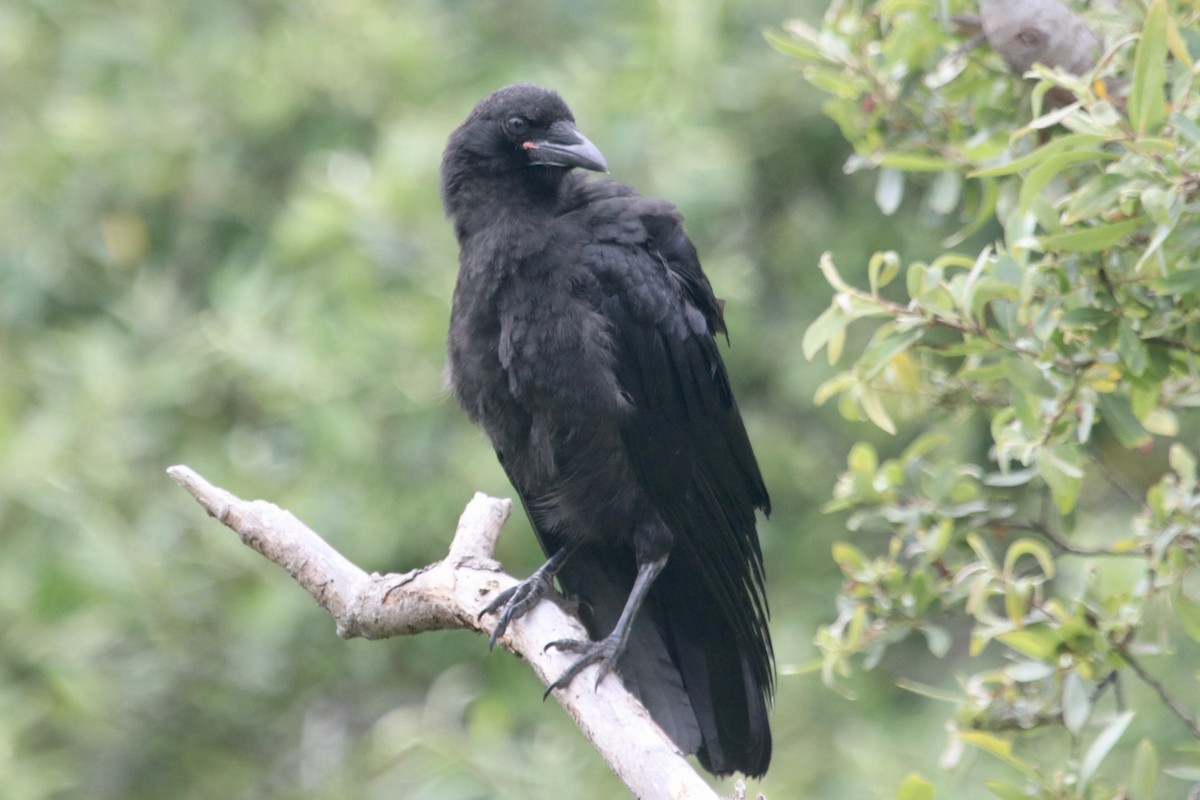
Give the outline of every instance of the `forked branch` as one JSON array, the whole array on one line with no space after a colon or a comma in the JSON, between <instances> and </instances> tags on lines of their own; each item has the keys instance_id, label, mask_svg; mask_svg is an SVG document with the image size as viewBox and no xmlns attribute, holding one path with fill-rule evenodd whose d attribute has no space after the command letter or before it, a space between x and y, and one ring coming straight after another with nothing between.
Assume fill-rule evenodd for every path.
<instances>
[{"instance_id":1,"label":"forked branch","mask_svg":"<svg viewBox=\"0 0 1200 800\"><path fill-rule=\"evenodd\" d=\"M245 501L212 484L186 466L173 466L167 473L199 502L211 515L236 532L245 544L285 569L334 619L339 637L377 639L459 627L489 635L495 618L478 616L493 594L516 583L491 556L501 528L511 512L511 502L477 493L463 512L446 559L403 574L366 574L290 513L267 501ZM716 800L717 795L690 765L635 698L612 676L594 688L593 666L567 687L552 694L635 797ZM545 643L559 639L586 638L583 628L554 602L543 602L511 625L498 643L530 664L546 686L571 664L572 654L543 650Z\"/></svg>"}]
</instances>

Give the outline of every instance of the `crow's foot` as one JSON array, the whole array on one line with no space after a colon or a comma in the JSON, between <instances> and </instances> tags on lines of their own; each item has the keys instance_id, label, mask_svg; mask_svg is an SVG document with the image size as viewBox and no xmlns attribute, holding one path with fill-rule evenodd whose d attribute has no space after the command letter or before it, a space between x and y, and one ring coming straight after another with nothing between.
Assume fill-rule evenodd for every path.
<instances>
[{"instance_id":1,"label":"crow's foot","mask_svg":"<svg viewBox=\"0 0 1200 800\"><path fill-rule=\"evenodd\" d=\"M542 650L553 648L578 654L581 656L547 688L543 699L556 689L566 688L583 669L593 664L598 665L595 687L612 671L624 647L624 638L615 632L601 641L588 641L569 639L551 641Z\"/></svg>"},{"instance_id":2,"label":"crow's foot","mask_svg":"<svg viewBox=\"0 0 1200 800\"><path fill-rule=\"evenodd\" d=\"M520 618L535 606L551 589L554 574L542 568L538 570L526 580L499 593L479 614L480 620L484 615L500 613L496 625L489 637L489 649L493 648L496 642L505 632L510 622Z\"/></svg>"}]
</instances>

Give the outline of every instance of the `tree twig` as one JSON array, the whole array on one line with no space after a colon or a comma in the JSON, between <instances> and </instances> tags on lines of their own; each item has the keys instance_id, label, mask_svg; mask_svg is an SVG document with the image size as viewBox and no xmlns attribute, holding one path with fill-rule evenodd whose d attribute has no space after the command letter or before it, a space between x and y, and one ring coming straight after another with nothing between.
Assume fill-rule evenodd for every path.
<instances>
[{"instance_id":1,"label":"tree twig","mask_svg":"<svg viewBox=\"0 0 1200 800\"><path fill-rule=\"evenodd\" d=\"M1182 708L1162 683L1149 673L1129 651L1128 642L1122 642L1115 647L1116 651L1128 665L1132 668L1139 678L1156 692L1162 701L1184 724L1195 737L1200 738L1200 724Z\"/></svg>"},{"instance_id":2,"label":"tree twig","mask_svg":"<svg viewBox=\"0 0 1200 800\"><path fill-rule=\"evenodd\" d=\"M1088 557L1125 557L1144 556L1144 551L1137 549L1118 551L1102 547L1085 547L1073 544L1047 524L1037 520L1010 520L1003 523L1006 528L1033 532L1045 538L1056 555L1064 555Z\"/></svg>"},{"instance_id":3,"label":"tree twig","mask_svg":"<svg viewBox=\"0 0 1200 800\"><path fill-rule=\"evenodd\" d=\"M476 494L463 512L446 559L404 574L366 574L286 510L264 500L247 501L213 485L186 466L173 466L166 471L214 517L237 533L245 544L286 570L335 620L338 636L377 639L456 627L490 634L495 617L478 618L490 595L516 583L491 556L500 531L511 510L511 502ZM638 702L613 675L594 688L594 665L553 695L635 797L686 800L717 800L717 795L696 772ZM543 602L511 625L498 643L530 664L545 686L570 666L573 655L543 648L550 640L587 638L582 626L553 602Z\"/></svg>"}]
</instances>

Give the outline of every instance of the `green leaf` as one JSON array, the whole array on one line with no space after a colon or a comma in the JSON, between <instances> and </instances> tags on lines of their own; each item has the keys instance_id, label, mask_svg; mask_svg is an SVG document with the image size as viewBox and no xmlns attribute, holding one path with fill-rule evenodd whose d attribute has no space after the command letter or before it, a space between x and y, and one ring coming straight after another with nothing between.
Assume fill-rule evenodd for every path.
<instances>
[{"instance_id":1,"label":"green leaf","mask_svg":"<svg viewBox=\"0 0 1200 800\"><path fill-rule=\"evenodd\" d=\"M1030 168L1042 162L1056 153L1084 148L1090 148L1105 141L1107 137L1095 134L1085 134L1077 133L1057 138L1028 154L1007 163L973 171L967 177L992 177L1008 175Z\"/></svg>"},{"instance_id":2,"label":"green leaf","mask_svg":"<svg viewBox=\"0 0 1200 800\"><path fill-rule=\"evenodd\" d=\"M1031 206L1036 196L1046 184L1063 173L1069 166L1081 162L1094 162L1118 159L1118 154L1100 150L1071 150L1056 154L1043 162L1029 172L1022 181L1018 199L1017 208L1020 213L1025 213L1031 210Z\"/></svg>"},{"instance_id":3,"label":"green leaf","mask_svg":"<svg viewBox=\"0 0 1200 800\"><path fill-rule=\"evenodd\" d=\"M1081 763L1079 777L1081 788L1086 788L1106 757L1122 736L1134 715L1134 711L1126 711L1113 718L1097 737L1087 751Z\"/></svg>"},{"instance_id":4,"label":"green leaf","mask_svg":"<svg viewBox=\"0 0 1200 800\"><path fill-rule=\"evenodd\" d=\"M1169 115L1168 119L1174 130L1184 137L1193 145L1200 145L1200 125L1190 119L1182 113L1176 112Z\"/></svg>"},{"instance_id":5,"label":"green leaf","mask_svg":"<svg viewBox=\"0 0 1200 800\"><path fill-rule=\"evenodd\" d=\"M838 374L825 381L815 390L813 402L819 406L824 404L829 398L846 392L857 385L857 379L852 372L847 371Z\"/></svg>"},{"instance_id":6,"label":"green leaf","mask_svg":"<svg viewBox=\"0 0 1200 800\"><path fill-rule=\"evenodd\" d=\"M1128 402L1125 398L1113 393L1102 393L1097 395L1102 418L1109 429L1126 448L1137 448L1151 441L1151 436L1134 415Z\"/></svg>"},{"instance_id":7,"label":"green leaf","mask_svg":"<svg viewBox=\"0 0 1200 800\"><path fill-rule=\"evenodd\" d=\"M926 154L891 152L880 155L876 160L881 167L908 172L937 172L945 170L952 170L957 172L958 164L950 159Z\"/></svg>"},{"instance_id":8,"label":"green leaf","mask_svg":"<svg viewBox=\"0 0 1200 800\"><path fill-rule=\"evenodd\" d=\"M802 339L802 353L807 360L812 360L816 354L823 347L837 334L844 330L852 320L845 313L840 305L835 301L832 305L819 315L806 330Z\"/></svg>"},{"instance_id":9,"label":"green leaf","mask_svg":"<svg viewBox=\"0 0 1200 800\"><path fill-rule=\"evenodd\" d=\"M1122 321L1119 326L1118 333L1118 352L1124 365L1132 376L1141 376L1145 371L1148 361L1148 355L1146 347L1137 333L1128 322Z\"/></svg>"},{"instance_id":10,"label":"green leaf","mask_svg":"<svg viewBox=\"0 0 1200 800\"><path fill-rule=\"evenodd\" d=\"M1149 9L1143 31L1134 56L1134 64L1128 98L1128 110L1131 122L1139 135L1143 135L1157 127L1165 117L1166 109L1165 85L1166 81L1167 27L1168 14L1165 0L1154 0Z\"/></svg>"},{"instance_id":11,"label":"green leaf","mask_svg":"<svg viewBox=\"0 0 1200 800\"><path fill-rule=\"evenodd\" d=\"M919 627L925 637L930 653L938 658L943 658L948 652L952 644L952 637L946 629L940 626L927 623Z\"/></svg>"},{"instance_id":12,"label":"green leaf","mask_svg":"<svg viewBox=\"0 0 1200 800\"><path fill-rule=\"evenodd\" d=\"M1023 627L1026 613L1028 612L1030 592L1031 588L1026 581L1010 582L1005 589L1004 599L1005 613L1014 628L1019 629Z\"/></svg>"},{"instance_id":13,"label":"green leaf","mask_svg":"<svg viewBox=\"0 0 1200 800\"><path fill-rule=\"evenodd\" d=\"M980 191L980 199L971 219L961 230L944 240L943 246L948 248L956 246L971 236L992 219L999 195L999 181L983 179L979 181Z\"/></svg>"},{"instance_id":14,"label":"green leaf","mask_svg":"<svg viewBox=\"0 0 1200 800\"><path fill-rule=\"evenodd\" d=\"M1193 640L1200 642L1200 604L1185 594L1181 585L1176 585L1171 594L1171 606L1177 618L1186 632Z\"/></svg>"},{"instance_id":15,"label":"green leaf","mask_svg":"<svg viewBox=\"0 0 1200 800\"><path fill-rule=\"evenodd\" d=\"M1190 451L1178 441L1171 445L1168 454L1168 462L1170 467L1180 478L1183 484L1189 486L1195 484L1197 479L1197 461Z\"/></svg>"},{"instance_id":16,"label":"green leaf","mask_svg":"<svg viewBox=\"0 0 1200 800\"><path fill-rule=\"evenodd\" d=\"M1012 785L996 780L987 780L985 783L986 788L1002 800L1031 800L1033 796L1025 793Z\"/></svg>"},{"instance_id":17,"label":"green leaf","mask_svg":"<svg viewBox=\"0 0 1200 800\"><path fill-rule=\"evenodd\" d=\"M1143 739L1136 748L1131 772L1130 789L1132 800L1153 800L1158 768L1158 758L1156 749L1153 743L1147 739Z\"/></svg>"},{"instance_id":18,"label":"green leaf","mask_svg":"<svg viewBox=\"0 0 1200 800\"><path fill-rule=\"evenodd\" d=\"M854 573L860 573L866 566L866 560L862 552L853 545L842 541L836 541L832 547L832 558L845 574L852 577Z\"/></svg>"},{"instance_id":19,"label":"green leaf","mask_svg":"<svg viewBox=\"0 0 1200 800\"><path fill-rule=\"evenodd\" d=\"M1069 732L1076 735L1081 731L1091 713L1091 704L1086 687L1081 677L1075 671L1068 673L1064 681L1062 705L1064 725Z\"/></svg>"},{"instance_id":20,"label":"green leaf","mask_svg":"<svg viewBox=\"0 0 1200 800\"><path fill-rule=\"evenodd\" d=\"M876 294L880 288L887 286L898 275L900 268L900 260L898 255L895 251L875 252L868 261L868 272L869 286L872 294Z\"/></svg>"},{"instance_id":21,"label":"green leaf","mask_svg":"<svg viewBox=\"0 0 1200 800\"><path fill-rule=\"evenodd\" d=\"M1178 192L1174 187L1166 189L1153 185L1142 192L1139 199L1143 209L1149 218L1156 224L1166 226L1172 226L1176 223L1182 206Z\"/></svg>"},{"instance_id":22,"label":"green leaf","mask_svg":"<svg viewBox=\"0 0 1200 800\"><path fill-rule=\"evenodd\" d=\"M931 185L927 198L928 207L934 212L941 215L949 214L957 208L962 191L963 181L960 172L954 169L948 169L941 172Z\"/></svg>"},{"instance_id":23,"label":"green leaf","mask_svg":"<svg viewBox=\"0 0 1200 800\"><path fill-rule=\"evenodd\" d=\"M965 742L985 751L1006 763L1020 770L1025 774L1031 777L1036 777L1037 773L1032 766L1013 755L1011 741L986 731L957 731L954 736Z\"/></svg>"},{"instance_id":24,"label":"green leaf","mask_svg":"<svg viewBox=\"0 0 1200 800\"><path fill-rule=\"evenodd\" d=\"M935 790L932 784L917 773L910 773L903 781L896 794L896 800L932 800L935 796Z\"/></svg>"},{"instance_id":25,"label":"green leaf","mask_svg":"<svg viewBox=\"0 0 1200 800\"><path fill-rule=\"evenodd\" d=\"M819 262L819 267L827 281L833 288L839 292L845 292L849 293L853 292L853 288L842 279L833 262L831 253L827 251L821 255Z\"/></svg>"},{"instance_id":26,"label":"green leaf","mask_svg":"<svg viewBox=\"0 0 1200 800\"><path fill-rule=\"evenodd\" d=\"M905 178L904 173L894 168L886 167L880 169L875 190L875 201L881 212L886 216L890 216L899 208L904 194Z\"/></svg>"},{"instance_id":27,"label":"green leaf","mask_svg":"<svg viewBox=\"0 0 1200 800\"><path fill-rule=\"evenodd\" d=\"M871 421L882 430L890 434L896 434L895 424L884 408L878 393L873 388L866 384L861 384L859 400L863 410Z\"/></svg>"},{"instance_id":28,"label":"green leaf","mask_svg":"<svg viewBox=\"0 0 1200 800\"><path fill-rule=\"evenodd\" d=\"M1088 307L1080 307L1071 309L1065 312L1060 319L1060 324L1065 327L1075 328L1086 327L1096 327L1110 321L1113 315L1111 311L1104 309Z\"/></svg>"},{"instance_id":29,"label":"green leaf","mask_svg":"<svg viewBox=\"0 0 1200 800\"><path fill-rule=\"evenodd\" d=\"M1133 218L1041 237L1041 246L1048 251L1062 251L1088 253L1102 251L1115 246L1148 221L1144 215Z\"/></svg>"},{"instance_id":30,"label":"green leaf","mask_svg":"<svg viewBox=\"0 0 1200 800\"><path fill-rule=\"evenodd\" d=\"M898 354L908 349L924 335L925 331L924 327L916 327L901 331L895 330L888 322L884 326L878 329L872 341L864 350L859 359L858 368L864 380L870 380L878 376Z\"/></svg>"},{"instance_id":31,"label":"green leaf","mask_svg":"<svg viewBox=\"0 0 1200 800\"><path fill-rule=\"evenodd\" d=\"M814 45L796 38L785 36L774 30L765 30L764 36L771 47L784 54L804 61L817 62L825 60L824 54Z\"/></svg>"},{"instance_id":32,"label":"green leaf","mask_svg":"<svg viewBox=\"0 0 1200 800\"><path fill-rule=\"evenodd\" d=\"M1037 464L1038 471L1050 489L1056 505L1062 514L1070 513L1075 504L1082 481L1082 459L1077 447L1066 444L1044 446L1038 451Z\"/></svg>"},{"instance_id":33,"label":"green leaf","mask_svg":"<svg viewBox=\"0 0 1200 800\"><path fill-rule=\"evenodd\" d=\"M1040 623L998 635L995 638L1006 646L1030 658L1040 661L1051 661L1056 655L1061 642L1061 636L1048 624Z\"/></svg>"},{"instance_id":34,"label":"green leaf","mask_svg":"<svg viewBox=\"0 0 1200 800\"><path fill-rule=\"evenodd\" d=\"M1032 682L1044 680L1055 673L1055 666L1041 662L1027 661L1022 660L1008 665L1004 668L1004 674L1013 681L1022 682Z\"/></svg>"},{"instance_id":35,"label":"green leaf","mask_svg":"<svg viewBox=\"0 0 1200 800\"><path fill-rule=\"evenodd\" d=\"M1180 295L1200 290L1200 267L1177 272L1167 276L1155 282L1154 287L1161 293L1171 295Z\"/></svg>"},{"instance_id":36,"label":"green leaf","mask_svg":"<svg viewBox=\"0 0 1200 800\"><path fill-rule=\"evenodd\" d=\"M1052 554L1047 546L1036 539L1026 537L1013 542L1005 553L1004 568L1004 574L1011 579L1014 574L1016 564L1022 555L1031 555L1038 563L1039 567L1046 578L1051 579L1055 574L1055 562Z\"/></svg>"}]
</instances>

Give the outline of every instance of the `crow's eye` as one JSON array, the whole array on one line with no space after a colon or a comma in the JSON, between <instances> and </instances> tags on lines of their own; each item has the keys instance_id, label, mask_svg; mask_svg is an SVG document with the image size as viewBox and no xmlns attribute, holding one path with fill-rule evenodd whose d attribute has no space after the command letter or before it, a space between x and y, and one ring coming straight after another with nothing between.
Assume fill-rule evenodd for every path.
<instances>
[{"instance_id":1,"label":"crow's eye","mask_svg":"<svg viewBox=\"0 0 1200 800\"><path fill-rule=\"evenodd\" d=\"M529 121L523 117L519 116L512 116L504 124L505 130L510 136L517 137L523 136L528 133L530 126Z\"/></svg>"}]
</instances>

